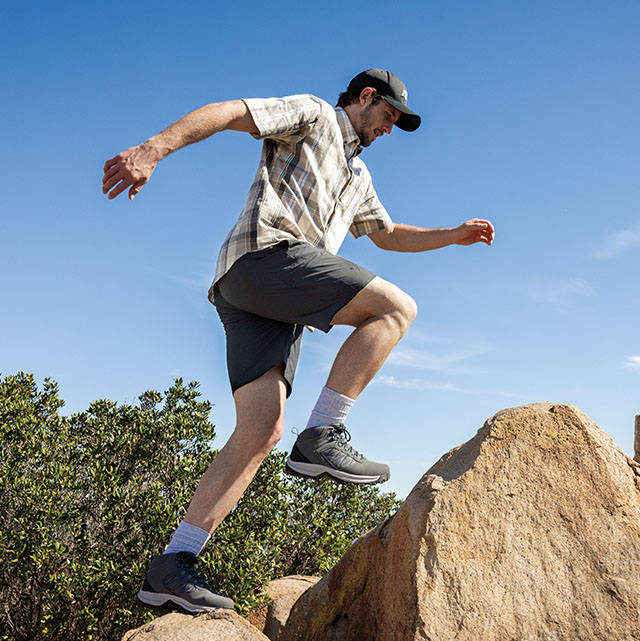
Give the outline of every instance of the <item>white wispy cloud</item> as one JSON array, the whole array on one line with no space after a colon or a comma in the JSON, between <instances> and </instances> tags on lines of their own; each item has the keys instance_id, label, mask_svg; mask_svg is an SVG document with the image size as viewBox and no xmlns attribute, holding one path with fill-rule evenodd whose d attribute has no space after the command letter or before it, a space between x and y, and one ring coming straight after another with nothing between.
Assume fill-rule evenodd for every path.
<instances>
[{"instance_id":1,"label":"white wispy cloud","mask_svg":"<svg viewBox=\"0 0 640 641\"><path fill-rule=\"evenodd\" d=\"M449 371L460 364L475 357L483 355L494 350L495 346L483 342L469 345L443 353L436 353L412 347L399 346L392 352L387 361L391 365L410 367L440 372Z\"/></svg>"},{"instance_id":2,"label":"white wispy cloud","mask_svg":"<svg viewBox=\"0 0 640 641\"><path fill-rule=\"evenodd\" d=\"M487 374L487 367L474 367L468 363L471 359L495 351L496 347L488 342L480 341L465 343L465 339L454 339L450 337L423 333L412 328L410 336L406 336L400 345L396 346L387 359L384 367L405 367L452 375ZM328 336L320 332L309 333L305 332L303 349L305 353L313 355L315 362L314 366L318 372L329 371L341 345L351 332L351 328L336 327ZM415 379L410 383L404 383L405 386L413 384L413 389L425 388L425 384ZM385 379L387 386L395 385L397 388L399 379L395 379L396 383L391 382L392 377ZM447 389L446 385L442 387L431 387L435 389ZM461 346L452 348L452 343ZM456 387L454 391L464 391ZM438 383L432 385L443 385Z\"/></svg>"},{"instance_id":3,"label":"white wispy cloud","mask_svg":"<svg viewBox=\"0 0 640 641\"><path fill-rule=\"evenodd\" d=\"M595 291L587 281L581 278L575 277L563 280L549 281L536 280L529 285L528 294L532 299L541 304L560 305L566 304L571 298L576 297L588 298L595 296Z\"/></svg>"},{"instance_id":4,"label":"white wispy cloud","mask_svg":"<svg viewBox=\"0 0 640 641\"><path fill-rule=\"evenodd\" d=\"M448 383L438 383L417 378L405 379L400 379L393 376L380 374L374 378L371 385L377 385L402 389L419 390L434 390L455 392L462 393L470 393L470 390L460 388Z\"/></svg>"},{"instance_id":5,"label":"white wispy cloud","mask_svg":"<svg viewBox=\"0 0 640 641\"><path fill-rule=\"evenodd\" d=\"M625 364L624 362L625 367L634 368L640 368L640 355L636 355L634 356L630 356L626 357Z\"/></svg>"},{"instance_id":6,"label":"white wispy cloud","mask_svg":"<svg viewBox=\"0 0 640 641\"><path fill-rule=\"evenodd\" d=\"M179 275L171 274L166 277L168 280L178 285L186 294L185 299L192 308L200 310L209 309L211 304L208 301L208 292L213 276L214 271L208 272L203 271L189 275Z\"/></svg>"},{"instance_id":7,"label":"white wispy cloud","mask_svg":"<svg viewBox=\"0 0 640 641\"><path fill-rule=\"evenodd\" d=\"M422 329L417 329L414 323L410 328L404 340L411 340L412 342L438 344L444 344L450 342L450 339L440 334L427 332Z\"/></svg>"},{"instance_id":8,"label":"white wispy cloud","mask_svg":"<svg viewBox=\"0 0 640 641\"><path fill-rule=\"evenodd\" d=\"M625 251L635 246L640 245L640 223L630 228L612 232L603 239L602 244L597 250L592 253L591 257L597 259L610 259L616 257Z\"/></svg>"},{"instance_id":9,"label":"white wispy cloud","mask_svg":"<svg viewBox=\"0 0 640 641\"><path fill-rule=\"evenodd\" d=\"M208 273L201 272L203 273L186 276L169 275L168 279L174 282L190 291L199 293L206 297L209 287L211 284L213 276L213 272L206 272Z\"/></svg>"},{"instance_id":10,"label":"white wispy cloud","mask_svg":"<svg viewBox=\"0 0 640 641\"><path fill-rule=\"evenodd\" d=\"M420 378L400 378L390 375L380 374L373 379L370 385L390 388L410 390L431 390L474 395L481 395L486 398L489 397L515 399L520 403L524 403L530 398L530 394L524 394L493 387L489 390L460 387L450 383L437 382Z\"/></svg>"}]
</instances>

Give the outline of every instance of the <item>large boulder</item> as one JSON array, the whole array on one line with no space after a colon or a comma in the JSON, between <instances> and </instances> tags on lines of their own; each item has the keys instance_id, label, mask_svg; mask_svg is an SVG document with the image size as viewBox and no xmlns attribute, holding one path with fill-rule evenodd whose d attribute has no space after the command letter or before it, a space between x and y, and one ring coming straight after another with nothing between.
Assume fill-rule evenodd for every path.
<instances>
[{"instance_id":1,"label":"large boulder","mask_svg":"<svg viewBox=\"0 0 640 641\"><path fill-rule=\"evenodd\" d=\"M640 640L640 465L625 455L597 425L573 406L541 403L502 411L488 421L472 440L446 454L425 474L395 515L356 542L330 573L298 599L277 641L497 641Z\"/></svg>"},{"instance_id":2,"label":"large boulder","mask_svg":"<svg viewBox=\"0 0 640 641\"><path fill-rule=\"evenodd\" d=\"M150 623L129 631L123 637L121 641L269 641L269 639L243 618L233 611L220 609L197 615L190 615L174 612L157 618Z\"/></svg>"}]
</instances>

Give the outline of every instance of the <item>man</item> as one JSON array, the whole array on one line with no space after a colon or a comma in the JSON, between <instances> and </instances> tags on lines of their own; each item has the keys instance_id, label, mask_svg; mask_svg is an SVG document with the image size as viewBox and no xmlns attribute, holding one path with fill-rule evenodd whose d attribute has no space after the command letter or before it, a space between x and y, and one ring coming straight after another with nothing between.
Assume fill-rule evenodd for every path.
<instances>
[{"instance_id":1,"label":"man","mask_svg":"<svg viewBox=\"0 0 640 641\"><path fill-rule=\"evenodd\" d=\"M381 249L405 252L425 251L453 244L493 243L494 229L490 221L474 219L454 228L428 229L394 223L378 199L359 153L396 126L408 132L418 129L421 118L407 106L407 88L396 76L384 70L370 69L354 77L335 109L315 96L304 95L275 99L248 99L207 105L181 118L163 132L105 162L103 190L112 199L129 187L130 200L146 185L158 161L178 149L224 130L247 132L264 142L258 170L240 218L223 243L209 297L218 310L226 332L228 369L238 417L235 431L203 476L187 512L163 555L154 558L138 598L149 607L171 604L193 613L217 607L234 608L231 599L216 595L197 573L194 561L211 534L238 501L266 456L283 435L285 401L291 391L303 327L310 326L328 332L335 324L355 327L339 352L305 430L299 436L285 466L288 473L311 478L329 476L343 483L382 483L390 477L388 465L370 461L348 444L350 437L344 426L350 408L411 324L417 312L415 302L398 287L335 255L348 231L355 237L366 235Z\"/></svg>"}]
</instances>

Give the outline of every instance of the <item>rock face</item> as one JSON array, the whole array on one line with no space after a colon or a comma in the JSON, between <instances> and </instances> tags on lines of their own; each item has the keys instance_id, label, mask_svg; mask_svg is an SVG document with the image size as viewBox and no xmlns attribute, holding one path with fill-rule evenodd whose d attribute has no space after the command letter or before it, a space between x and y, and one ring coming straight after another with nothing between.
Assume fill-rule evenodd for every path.
<instances>
[{"instance_id":1,"label":"rock face","mask_svg":"<svg viewBox=\"0 0 640 641\"><path fill-rule=\"evenodd\" d=\"M298 599L277 641L552 641L639 640L640 632L640 465L625 455L599 427L573 406L540 403L502 411L488 421L472 440L446 454L426 473L394 516L357 541L331 572Z\"/></svg>"},{"instance_id":2,"label":"rock face","mask_svg":"<svg viewBox=\"0 0 640 641\"><path fill-rule=\"evenodd\" d=\"M234 612L227 610L217 610L195 616L178 613L171 613L158 618L150 623L128 632L123 636L122 641L270 641L265 636L247 621Z\"/></svg>"}]
</instances>

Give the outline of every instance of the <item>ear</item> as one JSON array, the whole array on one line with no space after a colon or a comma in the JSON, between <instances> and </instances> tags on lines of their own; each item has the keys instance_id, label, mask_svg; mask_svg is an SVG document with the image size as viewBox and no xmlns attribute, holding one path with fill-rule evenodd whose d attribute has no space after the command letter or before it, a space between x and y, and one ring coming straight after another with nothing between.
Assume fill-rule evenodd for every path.
<instances>
[{"instance_id":1,"label":"ear","mask_svg":"<svg viewBox=\"0 0 640 641\"><path fill-rule=\"evenodd\" d=\"M374 92L374 89L370 87L365 87L361 92L359 100L361 106L365 106L370 103L372 96Z\"/></svg>"}]
</instances>

